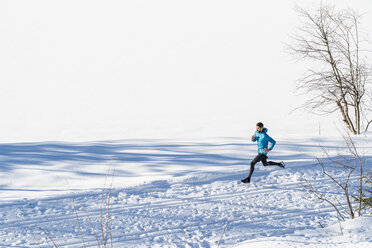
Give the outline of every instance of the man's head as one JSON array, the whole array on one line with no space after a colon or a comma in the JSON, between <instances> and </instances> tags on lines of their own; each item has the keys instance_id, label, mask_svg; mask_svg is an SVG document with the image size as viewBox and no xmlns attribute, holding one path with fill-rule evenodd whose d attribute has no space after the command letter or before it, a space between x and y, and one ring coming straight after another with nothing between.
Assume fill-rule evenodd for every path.
<instances>
[{"instance_id":1,"label":"man's head","mask_svg":"<svg viewBox=\"0 0 372 248\"><path fill-rule=\"evenodd\" d=\"M262 122L258 122L256 125L256 128L257 132L261 133L262 131L263 133L264 126Z\"/></svg>"}]
</instances>

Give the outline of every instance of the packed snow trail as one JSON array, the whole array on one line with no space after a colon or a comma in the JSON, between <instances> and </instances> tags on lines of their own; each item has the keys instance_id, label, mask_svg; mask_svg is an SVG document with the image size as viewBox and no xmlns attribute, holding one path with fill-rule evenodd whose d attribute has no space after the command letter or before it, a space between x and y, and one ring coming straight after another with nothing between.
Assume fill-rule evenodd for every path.
<instances>
[{"instance_id":1,"label":"packed snow trail","mask_svg":"<svg viewBox=\"0 0 372 248\"><path fill-rule=\"evenodd\" d=\"M328 245L332 247L345 247L353 243L359 248L372 243L367 231L356 234L352 232L343 237L337 229L326 230L320 227L338 223L333 210L329 205L317 201L306 192L300 183L304 177L321 186L322 190L331 191L334 187L314 165L313 160L300 154L304 150L295 153L282 148L280 156L273 153L272 157L286 157L286 169L257 165L250 185L239 182L248 172L249 159L242 159L247 155L245 149L254 150L252 146L241 143L227 143L215 145L209 144L189 144L134 146L118 146L116 156L123 152L134 162L134 153L139 153L144 159L137 159L138 167L132 169L132 173L146 172L146 167L151 166L152 171L162 170L161 178L126 186L123 177L115 176L115 173L122 173L120 166L126 156L121 157L115 162L111 156L109 162L114 176L104 175L95 178L107 189L81 190L75 193L52 195L41 197L10 200L5 200L0 203L0 245L6 247L52 247L52 243L48 236L60 247L82 247L83 243L78 223L79 220L86 247L97 247L98 242L102 243L102 230L109 230L106 243L115 247L216 247L226 224L228 225L221 241L221 247L259 247L281 243L290 247L322 247ZM101 159L113 151L102 145L97 157ZM106 208L108 200L111 223L106 224L107 214ZM57 170L69 163L68 158L64 157L62 165L57 166ZM51 160L62 157L53 155L50 162L59 162ZM199 151L193 157L191 149ZM43 156L35 156L34 160L39 159ZM81 170L87 170L83 163ZM288 143L281 147L291 147ZM316 146L306 146L311 150ZM165 168L170 168L167 176ZM61 152L60 146L55 152ZM372 223L367 217L366 223ZM98 173L92 169L91 174ZM285 153L291 152L292 157ZM88 160L95 159L87 156ZM114 187L110 190L111 182ZM121 182L124 186L118 187Z\"/></svg>"}]
</instances>

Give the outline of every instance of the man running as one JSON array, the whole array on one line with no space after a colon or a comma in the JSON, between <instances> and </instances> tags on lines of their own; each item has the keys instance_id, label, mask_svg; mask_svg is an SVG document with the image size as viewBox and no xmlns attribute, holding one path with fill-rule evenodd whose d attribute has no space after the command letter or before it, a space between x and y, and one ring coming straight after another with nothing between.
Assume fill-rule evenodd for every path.
<instances>
[{"instance_id":1,"label":"man running","mask_svg":"<svg viewBox=\"0 0 372 248\"><path fill-rule=\"evenodd\" d=\"M256 131L252 137L252 141L255 142L257 141L258 151L258 155L251 161L250 166L250 172L248 177L244 179L240 180L244 183L250 183L250 180L254 170L255 164L261 161L262 162L264 166L278 166L282 168L285 168L283 161L279 163L271 161L267 161L267 156L268 152L272 150L274 147L276 143L276 141L270 137L267 133L267 128L264 128L264 124L260 122L256 124ZM268 146L269 141L270 142L270 146L268 148Z\"/></svg>"}]
</instances>

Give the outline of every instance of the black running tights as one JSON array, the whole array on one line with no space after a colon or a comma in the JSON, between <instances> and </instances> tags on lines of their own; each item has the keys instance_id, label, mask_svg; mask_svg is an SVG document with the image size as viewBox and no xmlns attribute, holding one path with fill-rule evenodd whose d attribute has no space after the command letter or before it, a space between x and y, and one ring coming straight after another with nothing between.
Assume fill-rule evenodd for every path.
<instances>
[{"instance_id":1,"label":"black running tights","mask_svg":"<svg viewBox=\"0 0 372 248\"><path fill-rule=\"evenodd\" d=\"M264 166L278 166L281 164L276 162L271 161L267 161L267 156L263 154L259 154L251 161L250 166L250 172L248 177L250 178L253 173L256 162L257 163L261 161Z\"/></svg>"}]
</instances>

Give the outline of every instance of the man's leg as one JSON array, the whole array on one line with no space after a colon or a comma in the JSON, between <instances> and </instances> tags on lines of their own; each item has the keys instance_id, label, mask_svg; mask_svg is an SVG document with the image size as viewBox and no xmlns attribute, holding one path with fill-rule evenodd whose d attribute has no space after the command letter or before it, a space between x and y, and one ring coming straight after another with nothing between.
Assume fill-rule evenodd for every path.
<instances>
[{"instance_id":1,"label":"man's leg","mask_svg":"<svg viewBox=\"0 0 372 248\"><path fill-rule=\"evenodd\" d=\"M279 162L267 161L267 157L268 158L266 155L262 155L264 156L261 161L262 161L263 165L266 166L278 166L284 168L284 164L283 162L277 163Z\"/></svg>"},{"instance_id":2,"label":"man's leg","mask_svg":"<svg viewBox=\"0 0 372 248\"><path fill-rule=\"evenodd\" d=\"M262 160L262 156L264 156L263 154L259 154L251 161L250 166L250 172L248 177L242 180L241 181L245 183L249 183L250 181L250 179L254 171L255 164Z\"/></svg>"}]
</instances>

